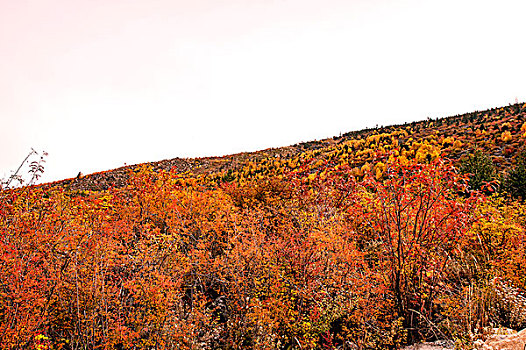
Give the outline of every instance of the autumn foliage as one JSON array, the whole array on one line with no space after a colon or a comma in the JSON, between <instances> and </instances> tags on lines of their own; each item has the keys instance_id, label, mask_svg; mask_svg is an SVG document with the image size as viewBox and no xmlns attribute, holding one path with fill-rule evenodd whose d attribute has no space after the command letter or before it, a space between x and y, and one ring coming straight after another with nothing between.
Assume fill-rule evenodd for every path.
<instances>
[{"instance_id":1,"label":"autumn foliage","mask_svg":"<svg viewBox=\"0 0 526 350\"><path fill-rule=\"evenodd\" d=\"M196 174L143 167L128 171L126 185L95 190L72 189L65 186L36 186L0 191L0 341L2 348L65 349L387 349L418 341L448 338L465 345L482 327L504 325L517 328L526 326L526 315L513 309L502 288L509 285L519 291L525 290L526 214L523 202L487 192L482 193L469 186L470 173L462 174L456 164L443 155L455 153L464 143L453 138L435 136L409 142L407 131L399 130L350 140L328 148L250 162L237 169ZM497 142L509 142L516 134L505 135Z\"/></svg>"}]
</instances>

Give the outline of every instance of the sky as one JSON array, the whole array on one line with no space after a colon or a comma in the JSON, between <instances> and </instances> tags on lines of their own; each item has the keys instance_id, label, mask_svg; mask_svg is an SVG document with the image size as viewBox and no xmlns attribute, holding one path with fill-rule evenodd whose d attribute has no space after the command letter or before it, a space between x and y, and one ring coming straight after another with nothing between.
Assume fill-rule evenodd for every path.
<instances>
[{"instance_id":1,"label":"sky","mask_svg":"<svg viewBox=\"0 0 526 350\"><path fill-rule=\"evenodd\" d=\"M32 148L49 153L41 183L144 162L181 157L216 156L283 146L330 137L353 130L453 115L526 101L526 20L526 2L522 0L440 0L109 0L0 0L0 179L10 175Z\"/></svg>"}]
</instances>

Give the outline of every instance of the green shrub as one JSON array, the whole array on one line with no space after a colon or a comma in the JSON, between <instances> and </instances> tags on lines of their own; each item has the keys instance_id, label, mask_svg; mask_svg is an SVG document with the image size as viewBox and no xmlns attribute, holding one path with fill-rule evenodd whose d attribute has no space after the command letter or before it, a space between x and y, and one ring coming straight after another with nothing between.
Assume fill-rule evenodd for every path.
<instances>
[{"instance_id":1,"label":"green shrub","mask_svg":"<svg viewBox=\"0 0 526 350\"><path fill-rule=\"evenodd\" d=\"M496 170L492 160L488 155L487 155L478 149L476 152L461 160L460 167L461 173L465 174L469 174L469 180L468 185L471 190L480 190L484 184L490 182L494 180L496 176Z\"/></svg>"}]
</instances>

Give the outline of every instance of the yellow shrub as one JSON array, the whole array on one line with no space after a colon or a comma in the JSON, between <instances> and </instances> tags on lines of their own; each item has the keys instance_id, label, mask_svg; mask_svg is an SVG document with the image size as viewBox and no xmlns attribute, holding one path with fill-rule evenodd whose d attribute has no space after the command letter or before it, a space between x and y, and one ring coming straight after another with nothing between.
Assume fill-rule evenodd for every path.
<instances>
[{"instance_id":1,"label":"yellow shrub","mask_svg":"<svg viewBox=\"0 0 526 350\"><path fill-rule=\"evenodd\" d=\"M506 132L503 132L501 136L501 140L504 142L507 142L511 140L512 138L512 136L510 132L508 131L504 131Z\"/></svg>"}]
</instances>

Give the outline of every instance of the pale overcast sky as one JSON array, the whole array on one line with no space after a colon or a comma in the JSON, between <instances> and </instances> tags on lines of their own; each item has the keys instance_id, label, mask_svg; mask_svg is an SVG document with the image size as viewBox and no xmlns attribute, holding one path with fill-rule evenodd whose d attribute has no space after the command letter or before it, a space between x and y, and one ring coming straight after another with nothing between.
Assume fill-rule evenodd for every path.
<instances>
[{"instance_id":1,"label":"pale overcast sky","mask_svg":"<svg viewBox=\"0 0 526 350\"><path fill-rule=\"evenodd\" d=\"M435 0L185 0L0 0L0 179L14 170L32 147L49 152L44 181L73 177L80 171L86 174L132 164L178 157L221 155L262 149L329 137L365 127L445 116L505 105L516 101L526 101L526 0Z\"/></svg>"}]
</instances>

